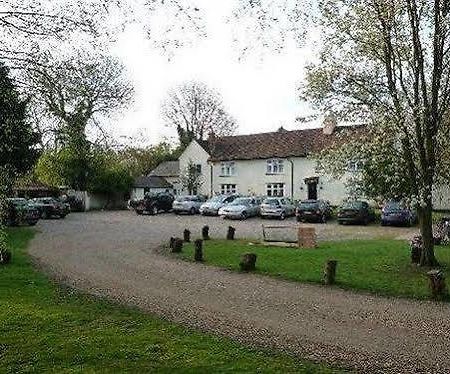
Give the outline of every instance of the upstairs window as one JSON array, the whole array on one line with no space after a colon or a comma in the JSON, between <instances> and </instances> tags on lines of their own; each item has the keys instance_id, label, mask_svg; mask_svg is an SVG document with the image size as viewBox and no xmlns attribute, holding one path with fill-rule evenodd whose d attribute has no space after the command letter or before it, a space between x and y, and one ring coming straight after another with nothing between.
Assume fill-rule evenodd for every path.
<instances>
[{"instance_id":1,"label":"upstairs window","mask_svg":"<svg viewBox=\"0 0 450 374\"><path fill-rule=\"evenodd\" d=\"M358 172L362 170L364 165L363 161L359 160L349 160L347 164L347 171L350 172Z\"/></svg>"},{"instance_id":2,"label":"upstairs window","mask_svg":"<svg viewBox=\"0 0 450 374\"><path fill-rule=\"evenodd\" d=\"M235 162L222 162L221 165L221 176L234 176L235 174Z\"/></svg>"},{"instance_id":3,"label":"upstairs window","mask_svg":"<svg viewBox=\"0 0 450 374\"><path fill-rule=\"evenodd\" d=\"M236 184L221 184L221 194L234 194L238 191L237 190Z\"/></svg>"},{"instance_id":4,"label":"upstairs window","mask_svg":"<svg viewBox=\"0 0 450 374\"><path fill-rule=\"evenodd\" d=\"M283 160L277 159L272 159L267 161L267 174L283 174L284 172L284 164Z\"/></svg>"}]
</instances>

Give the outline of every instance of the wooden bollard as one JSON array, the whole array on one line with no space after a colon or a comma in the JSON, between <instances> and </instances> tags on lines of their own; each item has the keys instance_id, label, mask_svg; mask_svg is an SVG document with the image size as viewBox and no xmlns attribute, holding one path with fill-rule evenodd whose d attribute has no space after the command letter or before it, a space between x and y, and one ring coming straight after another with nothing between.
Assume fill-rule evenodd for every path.
<instances>
[{"instance_id":1,"label":"wooden bollard","mask_svg":"<svg viewBox=\"0 0 450 374\"><path fill-rule=\"evenodd\" d=\"M208 240L210 239L209 234L209 226L204 226L202 229L202 234L203 240Z\"/></svg>"},{"instance_id":2,"label":"wooden bollard","mask_svg":"<svg viewBox=\"0 0 450 374\"><path fill-rule=\"evenodd\" d=\"M169 247L171 249L175 248L174 247L175 238L173 237L170 238Z\"/></svg>"},{"instance_id":3,"label":"wooden bollard","mask_svg":"<svg viewBox=\"0 0 450 374\"><path fill-rule=\"evenodd\" d=\"M0 265L6 265L10 263L11 261L11 252L10 252L7 250L1 250L0 253Z\"/></svg>"},{"instance_id":4,"label":"wooden bollard","mask_svg":"<svg viewBox=\"0 0 450 374\"><path fill-rule=\"evenodd\" d=\"M174 238L172 250L172 253L180 253L182 252L183 244L183 240L180 238Z\"/></svg>"},{"instance_id":5,"label":"wooden bollard","mask_svg":"<svg viewBox=\"0 0 450 374\"><path fill-rule=\"evenodd\" d=\"M185 229L183 233L184 242L190 242L190 238L191 232L187 229Z\"/></svg>"},{"instance_id":6,"label":"wooden bollard","mask_svg":"<svg viewBox=\"0 0 450 374\"><path fill-rule=\"evenodd\" d=\"M256 269L256 265L257 255L252 253L248 253L243 255L240 263L240 267L241 271L252 271Z\"/></svg>"},{"instance_id":7,"label":"wooden bollard","mask_svg":"<svg viewBox=\"0 0 450 374\"><path fill-rule=\"evenodd\" d=\"M235 234L236 229L234 227L230 226L228 228L227 236L227 240L234 240Z\"/></svg>"},{"instance_id":8,"label":"wooden bollard","mask_svg":"<svg viewBox=\"0 0 450 374\"><path fill-rule=\"evenodd\" d=\"M440 270L431 270L426 273L429 279L429 285L431 293L433 298L441 298L447 295L447 291L445 281L445 277L444 273Z\"/></svg>"},{"instance_id":9,"label":"wooden bollard","mask_svg":"<svg viewBox=\"0 0 450 374\"><path fill-rule=\"evenodd\" d=\"M335 283L336 274L337 262L336 260L330 260L326 262L326 263L324 271L324 283L327 285L331 285Z\"/></svg>"},{"instance_id":10,"label":"wooden bollard","mask_svg":"<svg viewBox=\"0 0 450 374\"><path fill-rule=\"evenodd\" d=\"M415 236L411 241L410 243L411 259L411 263L414 264L418 264L420 263L421 255L423 248L423 243L422 238L419 234L419 236Z\"/></svg>"},{"instance_id":11,"label":"wooden bollard","mask_svg":"<svg viewBox=\"0 0 450 374\"><path fill-rule=\"evenodd\" d=\"M196 262L203 262L203 240L199 239L198 239L194 241L195 249L194 258Z\"/></svg>"},{"instance_id":12,"label":"wooden bollard","mask_svg":"<svg viewBox=\"0 0 450 374\"><path fill-rule=\"evenodd\" d=\"M318 247L317 246L316 232L314 227L304 226L300 226L298 229L298 246L301 248L306 248L310 249Z\"/></svg>"}]
</instances>

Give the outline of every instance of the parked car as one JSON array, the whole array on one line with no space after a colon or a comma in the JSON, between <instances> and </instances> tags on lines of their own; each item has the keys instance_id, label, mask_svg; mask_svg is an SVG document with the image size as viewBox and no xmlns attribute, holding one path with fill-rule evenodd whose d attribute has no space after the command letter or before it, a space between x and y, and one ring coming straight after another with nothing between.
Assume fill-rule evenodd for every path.
<instances>
[{"instance_id":1,"label":"parked car","mask_svg":"<svg viewBox=\"0 0 450 374\"><path fill-rule=\"evenodd\" d=\"M329 202L322 200L304 200L299 203L296 210L296 217L297 221L308 222L319 222L326 223L328 219L332 218L332 210Z\"/></svg>"},{"instance_id":2,"label":"parked car","mask_svg":"<svg viewBox=\"0 0 450 374\"><path fill-rule=\"evenodd\" d=\"M262 199L257 197L239 197L229 204L219 209L218 215L227 218L247 219L248 217L257 216L260 214L260 206L262 202Z\"/></svg>"},{"instance_id":3,"label":"parked car","mask_svg":"<svg viewBox=\"0 0 450 374\"><path fill-rule=\"evenodd\" d=\"M200 207L207 199L203 196L197 195L189 195L185 196L181 196L176 198L172 205L172 208L175 214L184 213L188 213L192 215L200 212Z\"/></svg>"},{"instance_id":4,"label":"parked car","mask_svg":"<svg viewBox=\"0 0 450 374\"><path fill-rule=\"evenodd\" d=\"M55 199L57 200L61 203L64 209L64 210L66 217L70 212L71 214L71 206L67 198L58 198L60 199Z\"/></svg>"},{"instance_id":5,"label":"parked car","mask_svg":"<svg viewBox=\"0 0 450 374\"><path fill-rule=\"evenodd\" d=\"M238 196L236 195L216 195L218 196L214 196L200 206L200 213L203 215L218 215L219 209L225 206L235 200Z\"/></svg>"},{"instance_id":6,"label":"parked car","mask_svg":"<svg viewBox=\"0 0 450 374\"><path fill-rule=\"evenodd\" d=\"M339 209L337 215L337 220L339 224L345 224L349 223L360 224L366 225L375 220L375 215L374 211L367 202L358 200L356 201L351 201L343 203Z\"/></svg>"},{"instance_id":7,"label":"parked car","mask_svg":"<svg viewBox=\"0 0 450 374\"><path fill-rule=\"evenodd\" d=\"M65 218L66 214L66 207L59 200L52 197L44 197L42 198L36 198L31 200L31 204L40 212L40 218L45 219L53 217Z\"/></svg>"},{"instance_id":8,"label":"parked car","mask_svg":"<svg viewBox=\"0 0 450 374\"><path fill-rule=\"evenodd\" d=\"M174 196L169 193L159 193L157 194L149 194L145 196L142 200L138 201L134 207L135 210L138 215L146 214L155 215L162 211L168 212L172 209L172 205L174 200Z\"/></svg>"},{"instance_id":9,"label":"parked car","mask_svg":"<svg viewBox=\"0 0 450 374\"><path fill-rule=\"evenodd\" d=\"M32 226L36 225L39 220L40 216L40 212L36 208L29 204L26 199L18 198L10 198L6 200L6 216L4 219L4 224L8 226L17 226L22 224L26 224Z\"/></svg>"},{"instance_id":10,"label":"parked car","mask_svg":"<svg viewBox=\"0 0 450 374\"><path fill-rule=\"evenodd\" d=\"M381 225L393 225L412 226L416 222L417 218L416 213L405 205L400 202L395 201L391 201L386 203L382 209L381 216Z\"/></svg>"},{"instance_id":11,"label":"parked car","mask_svg":"<svg viewBox=\"0 0 450 374\"><path fill-rule=\"evenodd\" d=\"M295 212L295 206L288 198L278 197L272 197L264 199L261 205L260 214L262 218L278 218L283 220L287 217L294 216Z\"/></svg>"}]
</instances>

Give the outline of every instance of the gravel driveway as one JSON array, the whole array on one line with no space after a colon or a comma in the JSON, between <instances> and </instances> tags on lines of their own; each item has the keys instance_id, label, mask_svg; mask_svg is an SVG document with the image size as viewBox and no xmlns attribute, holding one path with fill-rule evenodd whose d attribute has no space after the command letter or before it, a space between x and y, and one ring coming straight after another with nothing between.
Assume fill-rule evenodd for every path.
<instances>
[{"instance_id":1,"label":"gravel driveway","mask_svg":"<svg viewBox=\"0 0 450 374\"><path fill-rule=\"evenodd\" d=\"M450 307L445 304L394 299L363 295L337 289L289 282L256 275L233 273L211 267L178 261L156 254L154 248L188 226L196 237L205 223L210 226L212 236L224 236L228 225L218 218L163 215L154 217L137 216L130 212L71 214L64 220L41 221L37 226L40 232L33 241L30 248L31 255L66 283L89 292L140 307L174 321L203 330L229 336L244 343L280 349L311 359L353 367L365 372L450 372ZM382 237L409 237L415 230L407 229L341 227L329 224L318 226L318 239ZM258 218L244 222L233 222L239 236L252 238L260 236L261 222Z\"/></svg>"}]
</instances>

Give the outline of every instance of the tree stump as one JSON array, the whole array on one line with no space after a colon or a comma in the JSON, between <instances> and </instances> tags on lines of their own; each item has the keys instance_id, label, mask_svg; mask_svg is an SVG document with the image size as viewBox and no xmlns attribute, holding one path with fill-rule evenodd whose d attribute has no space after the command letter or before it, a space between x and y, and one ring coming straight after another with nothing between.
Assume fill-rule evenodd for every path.
<instances>
[{"instance_id":1,"label":"tree stump","mask_svg":"<svg viewBox=\"0 0 450 374\"><path fill-rule=\"evenodd\" d=\"M327 285L333 285L335 282L336 275L337 261L335 260L328 260L325 265L324 276L324 283Z\"/></svg>"},{"instance_id":2,"label":"tree stump","mask_svg":"<svg viewBox=\"0 0 450 374\"><path fill-rule=\"evenodd\" d=\"M429 285L432 296L434 298L438 299L443 297L447 295L447 291L445 281L445 277L444 273L440 270L432 270L426 273L429 279Z\"/></svg>"},{"instance_id":3,"label":"tree stump","mask_svg":"<svg viewBox=\"0 0 450 374\"><path fill-rule=\"evenodd\" d=\"M191 232L187 229L185 229L183 233L184 242L190 242L190 238Z\"/></svg>"},{"instance_id":4,"label":"tree stump","mask_svg":"<svg viewBox=\"0 0 450 374\"><path fill-rule=\"evenodd\" d=\"M183 244L183 240L180 238L174 238L172 250L172 253L180 253L182 252Z\"/></svg>"},{"instance_id":5,"label":"tree stump","mask_svg":"<svg viewBox=\"0 0 450 374\"><path fill-rule=\"evenodd\" d=\"M411 263L414 264L418 264L420 263L421 255L423 248L423 243L422 238L419 234L419 236L415 236L411 241L410 243L411 257Z\"/></svg>"},{"instance_id":6,"label":"tree stump","mask_svg":"<svg viewBox=\"0 0 450 374\"><path fill-rule=\"evenodd\" d=\"M202 234L203 240L208 240L210 239L209 234L209 226L204 226L202 229Z\"/></svg>"},{"instance_id":7,"label":"tree stump","mask_svg":"<svg viewBox=\"0 0 450 374\"><path fill-rule=\"evenodd\" d=\"M1 250L0 253L0 265L5 265L10 263L11 261L11 252L10 252L7 250Z\"/></svg>"},{"instance_id":8,"label":"tree stump","mask_svg":"<svg viewBox=\"0 0 450 374\"><path fill-rule=\"evenodd\" d=\"M257 255L252 253L248 253L243 255L242 256L240 266L241 271L252 271L256 269L256 265Z\"/></svg>"},{"instance_id":9,"label":"tree stump","mask_svg":"<svg viewBox=\"0 0 450 374\"><path fill-rule=\"evenodd\" d=\"M194 241L195 249L194 258L196 262L203 262L203 240L199 239L198 239Z\"/></svg>"},{"instance_id":10,"label":"tree stump","mask_svg":"<svg viewBox=\"0 0 450 374\"><path fill-rule=\"evenodd\" d=\"M235 234L236 229L234 227L230 226L228 228L227 236L227 240L234 240Z\"/></svg>"}]
</instances>

